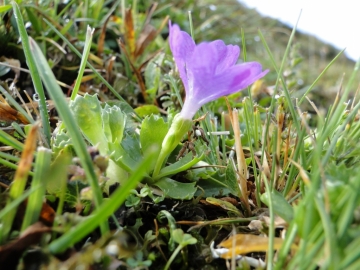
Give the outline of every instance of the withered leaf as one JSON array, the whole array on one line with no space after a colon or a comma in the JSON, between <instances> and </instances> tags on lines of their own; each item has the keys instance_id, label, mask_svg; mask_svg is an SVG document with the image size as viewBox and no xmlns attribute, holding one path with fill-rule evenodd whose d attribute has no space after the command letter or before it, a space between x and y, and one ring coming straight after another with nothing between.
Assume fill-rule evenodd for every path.
<instances>
[{"instance_id":1,"label":"withered leaf","mask_svg":"<svg viewBox=\"0 0 360 270\"><path fill-rule=\"evenodd\" d=\"M46 233L51 232L51 228L46 226L41 222L37 222L32 225L25 230L18 238L11 242L0 247L0 265L6 264L6 269L10 270L13 269L17 269L17 267L19 260L22 256L23 252L32 245L39 243L43 234Z\"/></svg>"},{"instance_id":2,"label":"withered leaf","mask_svg":"<svg viewBox=\"0 0 360 270\"><path fill-rule=\"evenodd\" d=\"M148 24L146 24L143 29L139 36L139 37L136 42L135 51L133 54L135 58L136 58L142 54L145 49L149 44L151 42L155 39L157 35L157 31L152 25Z\"/></svg>"},{"instance_id":3,"label":"withered leaf","mask_svg":"<svg viewBox=\"0 0 360 270\"><path fill-rule=\"evenodd\" d=\"M127 9L125 13L125 38L126 44L129 50L131 58L133 55L135 51L135 33L133 20L132 15L132 11L131 9Z\"/></svg>"},{"instance_id":4,"label":"withered leaf","mask_svg":"<svg viewBox=\"0 0 360 270\"><path fill-rule=\"evenodd\" d=\"M19 112L8 105L0 102L0 120L3 121L9 122L14 121L19 121L23 124L29 124L28 120L20 113Z\"/></svg>"}]
</instances>

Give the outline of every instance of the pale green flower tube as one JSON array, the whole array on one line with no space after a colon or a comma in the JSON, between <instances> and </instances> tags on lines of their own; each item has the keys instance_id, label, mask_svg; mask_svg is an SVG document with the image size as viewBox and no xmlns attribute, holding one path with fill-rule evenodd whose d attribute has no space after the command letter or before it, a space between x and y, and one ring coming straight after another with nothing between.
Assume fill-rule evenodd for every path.
<instances>
[{"instance_id":1,"label":"pale green flower tube","mask_svg":"<svg viewBox=\"0 0 360 270\"><path fill-rule=\"evenodd\" d=\"M161 151L157 160L154 171L153 172L153 177L157 176L159 173L164 163L170 154L176 147L181 141L183 137L189 130L192 126L192 120L190 119L184 119L179 113L175 116L170 128L163 141Z\"/></svg>"}]
</instances>

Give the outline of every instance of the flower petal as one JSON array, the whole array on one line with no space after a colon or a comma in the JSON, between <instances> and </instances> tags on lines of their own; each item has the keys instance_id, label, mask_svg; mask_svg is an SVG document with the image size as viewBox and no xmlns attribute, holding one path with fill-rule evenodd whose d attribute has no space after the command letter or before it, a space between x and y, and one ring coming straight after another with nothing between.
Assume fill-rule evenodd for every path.
<instances>
[{"instance_id":1,"label":"flower petal","mask_svg":"<svg viewBox=\"0 0 360 270\"><path fill-rule=\"evenodd\" d=\"M186 96L186 98L180 114L183 119L192 119L198 110L200 109L201 105L197 100L190 96Z\"/></svg>"},{"instance_id":2,"label":"flower petal","mask_svg":"<svg viewBox=\"0 0 360 270\"><path fill-rule=\"evenodd\" d=\"M186 94L188 98L192 98L192 96L197 96L202 94L197 92L204 90L201 86L204 81L205 84L210 82L216 73L219 55L217 48L219 44L217 40L213 42L209 43L204 42L197 45L194 50L191 58L186 62L187 82L183 81L185 85L186 83L189 90Z\"/></svg>"},{"instance_id":3,"label":"flower petal","mask_svg":"<svg viewBox=\"0 0 360 270\"><path fill-rule=\"evenodd\" d=\"M225 91L227 95L243 89L247 87L251 84L253 83L264 76L270 71L268 70L262 71L262 66L260 63L256 62L246 62L232 67L226 72L225 77L229 78L233 77L233 79L231 83L228 88L228 91Z\"/></svg>"},{"instance_id":4,"label":"flower petal","mask_svg":"<svg viewBox=\"0 0 360 270\"><path fill-rule=\"evenodd\" d=\"M193 40L190 35L185 32L180 30L179 26L175 24L173 26L169 21L169 44L176 64L180 74L180 77L184 83L185 91L188 92L188 85L186 82L188 81L186 69L186 64L191 57L196 46Z\"/></svg>"},{"instance_id":5,"label":"flower petal","mask_svg":"<svg viewBox=\"0 0 360 270\"><path fill-rule=\"evenodd\" d=\"M238 59L240 51L239 47L235 45L227 45L221 40L216 40L211 42L204 42L197 45L194 51L191 61L190 69L197 68L201 68L205 72L216 74L222 73L225 69L235 65Z\"/></svg>"},{"instance_id":6,"label":"flower petal","mask_svg":"<svg viewBox=\"0 0 360 270\"><path fill-rule=\"evenodd\" d=\"M214 76L212 79L208 78L204 81L198 82L193 88L198 88L196 92L196 97L197 101L202 105L208 102L216 99L220 97L228 95L239 91L245 88L268 73L268 70L262 72L262 66L257 62L250 62L241 64L228 68L224 73Z\"/></svg>"},{"instance_id":7,"label":"flower petal","mask_svg":"<svg viewBox=\"0 0 360 270\"><path fill-rule=\"evenodd\" d=\"M190 60L187 64L187 69L190 70L197 72L200 71L202 72L200 73L215 74L216 69L218 61L218 57L217 44L214 42L208 43L204 42L199 44L195 47L194 51Z\"/></svg>"},{"instance_id":8,"label":"flower petal","mask_svg":"<svg viewBox=\"0 0 360 270\"><path fill-rule=\"evenodd\" d=\"M225 43L221 40L217 40L210 43L211 44L213 43L216 47L217 55L218 59L217 60L216 74L222 73L224 70L236 64L237 61L240 53L240 49L238 46L234 45L225 45Z\"/></svg>"}]
</instances>

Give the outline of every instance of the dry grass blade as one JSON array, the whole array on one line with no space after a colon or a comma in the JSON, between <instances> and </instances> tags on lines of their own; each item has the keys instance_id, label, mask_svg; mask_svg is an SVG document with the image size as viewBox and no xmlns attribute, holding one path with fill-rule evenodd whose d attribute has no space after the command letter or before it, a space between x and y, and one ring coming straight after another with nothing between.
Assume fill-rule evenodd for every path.
<instances>
[{"instance_id":1,"label":"dry grass blade","mask_svg":"<svg viewBox=\"0 0 360 270\"><path fill-rule=\"evenodd\" d=\"M105 39L106 35L106 31L108 22L111 17L109 16L108 16L105 21L101 29L101 32L98 41L98 45L97 56L100 57L102 56L104 49Z\"/></svg>"},{"instance_id":2,"label":"dry grass blade","mask_svg":"<svg viewBox=\"0 0 360 270\"><path fill-rule=\"evenodd\" d=\"M150 24L146 24L140 34L138 39L136 41L136 48L134 54L133 52L133 57L136 58L142 54L148 44L155 39L157 32L155 28Z\"/></svg>"},{"instance_id":3,"label":"dry grass blade","mask_svg":"<svg viewBox=\"0 0 360 270\"><path fill-rule=\"evenodd\" d=\"M31 168L36 147L37 143L37 138L39 125L34 125L31 129L27 137L25 144L24 150L22 153L18 168L15 174L14 180L10 192L10 196L15 198L22 194L25 186L28 174Z\"/></svg>"},{"instance_id":4,"label":"dry grass blade","mask_svg":"<svg viewBox=\"0 0 360 270\"><path fill-rule=\"evenodd\" d=\"M238 112L235 108L232 112L232 121L234 133L236 154L238 167L238 181L241 191L241 198L240 198L246 211L246 215L250 215L251 213L250 206L248 200L248 196L247 183L248 173L247 166L242 146L241 141L241 133L239 123L239 117Z\"/></svg>"},{"instance_id":5,"label":"dry grass blade","mask_svg":"<svg viewBox=\"0 0 360 270\"><path fill-rule=\"evenodd\" d=\"M13 182L10 188L9 195L8 203L22 195L24 191L29 173L32 166L33 159L37 143L37 138L39 125L34 125L31 129L26 139L24 149L22 153L18 168L16 171ZM5 241L11 229L13 221L15 217L17 208L13 208L3 219L2 229L0 232L0 239L3 243Z\"/></svg>"},{"instance_id":6,"label":"dry grass blade","mask_svg":"<svg viewBox=\"0 0 360 270\"><path fill-rule=\"evenodd\" d=\"M132 11L131 9L127 9L125 13L125 41L131 58L132 60L134 55L135 49L135 35L134 24L132 15Z\"/></svg>"}]
</instances>

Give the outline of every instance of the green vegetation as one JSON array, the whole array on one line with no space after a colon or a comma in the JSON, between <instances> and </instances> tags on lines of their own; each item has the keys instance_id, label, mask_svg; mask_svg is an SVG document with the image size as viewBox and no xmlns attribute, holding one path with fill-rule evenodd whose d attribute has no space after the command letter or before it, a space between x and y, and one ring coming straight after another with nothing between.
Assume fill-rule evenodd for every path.
<instances>
[{"instance_id":1,"label":"green vegetation","mask_svg":"<svg viewBox=\"0 0 360 270\"><path fill-rule=\"evenodd\" d=\"M360 104L356 90L360 63L355 64L334 48L244 7L235 0L129 1L72 1L65 3L58 1L6 1L0 7L0 92L0 263L11 269L222 269L360 269L360 263L360 205L359 138L360 127L359 114ZM218 39L241 46L241 61L259 61L269 73L246 90L204 105L195 116L194 125L163 164L156 164L164 139L175 116L181 109L185 95L167 40L169 19L194 36L196 43Z\"/></svg>"}]
</instances>

